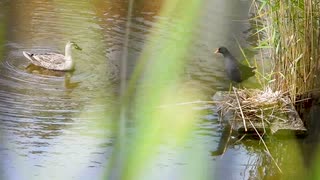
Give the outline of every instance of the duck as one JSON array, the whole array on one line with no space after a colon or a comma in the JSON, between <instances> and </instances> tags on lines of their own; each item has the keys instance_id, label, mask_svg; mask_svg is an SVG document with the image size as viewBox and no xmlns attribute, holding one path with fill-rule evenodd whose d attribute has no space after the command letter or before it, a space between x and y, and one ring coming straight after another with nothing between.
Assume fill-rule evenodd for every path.
<instances>
[{"instance_id":1,"label":"duck","mask_svg":"<svg viewBox=\"0 0 320 180\"><path fill-rule=\"evenodd\" d=\"M255 71L256 67L251 67L241 64L230 52L227 48L222 46L215 50L215 53L219 53L223 55L225 60L225 68L228 78L232 81L238 83L240 83L255 75Z\"/></svg>"},{"instance_id":2,"label":"duck","mask_svg":"<svg viewBox=\"0 0 320 180\"><path fill-rule=\"evenodd\" d=\"M57 53L52 52L40 53L39 54L27 52L28 51L23 51L23 55L33 64L47 69L59 71L70 71L74 70L74 66L75 66L74 62L72 58L72 47L73 47L78 50L82 50L75 42L69 41L68 41L65 46L65 55Z\"/></svg>"}]
</instances>

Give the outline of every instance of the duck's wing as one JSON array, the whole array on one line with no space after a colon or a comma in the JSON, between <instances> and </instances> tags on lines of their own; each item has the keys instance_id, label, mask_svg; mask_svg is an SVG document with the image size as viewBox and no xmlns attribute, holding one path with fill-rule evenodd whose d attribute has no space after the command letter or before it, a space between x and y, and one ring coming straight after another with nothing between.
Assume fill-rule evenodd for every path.
<instances>
[{"instance_id":1,"label":"duck's wing","mask_svg":"<svg viewBox=\"0 0 320 180\"><path fill-rule=\"evenodd\" d=\"M32 56L36 61L47 64L53 64L57 65L65 63L65 56L61 54L55 53L45 53L41 54L33 54L33 56Z\"/></svg>"},{"instance_id":2,"label":"duck's wing","mask_svg":"<svg viewBox=\"0 0 320 180\"><path fill-rule=\"evenodd\" d=\"M32 59L33 57L33 62L34 64L48 69L61 70L64 68L65 60L65 56L61 54L55 53L44 53L42 54L33 54Z\"/></svg>"},{"instance_id":3,"label":"duck's wing","mask_svg":"<svg viewBox=\"0 0 320 180\"><path fill-rule=\"evenodd\" d=\"M255 75L255 71L253 71L257 68L255 67L250 67L243 64L239 63L239 67L241 72L242 79L245 80Z\"/></svg>"},{"instance_id":4,"label":"duck's wing","mask_svg":"<svg viewBox=\"0 0 320 180\"><path fill-rule=\"evenodd\" d=\"M241 63L239 63L239 67L242 71L249 72L253 72L256 68L257 67L252 67L245 65Z\"/></svg>"}]
</instances>

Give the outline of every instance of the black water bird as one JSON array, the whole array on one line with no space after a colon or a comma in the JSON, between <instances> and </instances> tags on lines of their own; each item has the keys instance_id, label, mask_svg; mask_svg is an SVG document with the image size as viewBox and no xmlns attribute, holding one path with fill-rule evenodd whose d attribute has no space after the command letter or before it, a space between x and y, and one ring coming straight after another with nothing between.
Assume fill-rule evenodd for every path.
<instances>
[{"instance_id":1,"label":"black water bird","mask_svg":"<svg viewBox=\"0 0 320 180\"><path fill-rule=\"evenodd\" d=\"M240 63L239 62L229 51L226 47L220 47L214 52L216 53L220 53L224 56L225 62L225 69L227 73L228 78L233 81L239 83L255 75L255 67L249 67Z\"/></svg>"}]
</instances>

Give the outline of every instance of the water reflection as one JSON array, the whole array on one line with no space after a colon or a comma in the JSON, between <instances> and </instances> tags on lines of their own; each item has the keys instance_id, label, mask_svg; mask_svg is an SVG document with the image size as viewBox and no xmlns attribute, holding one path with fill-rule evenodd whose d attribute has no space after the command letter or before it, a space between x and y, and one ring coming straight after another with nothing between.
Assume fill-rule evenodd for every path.
<instances>
[{"instance_id":1,"label":"water reflection","mask_svg":"<svg viewBox=\"0 0 320 180\"><path fill-rule=\"evenodd\" d=\"M55 179L70 177L86 179L100 176L105 168L113 147L112 123L117 120L112 117L113 108L117 105L120 57L125 32L124 27L126 20L127 0L113 1L96 0L90 1L48 1L36 0L29 2L18 0L3 2L0 6L10 9L2 15L8 18L8 30L5 46L7 54L1 59L0 72L0 126L2 133L2 139L5 146L0 148L0 156L3 161L5 179L19 179L27 177L31 179L46 176ZM186 56L187 64L182 78L187 87L194 86L186 91L199 91L204 95L198 99L208 98L218 90L224 90L230 87L224 73L222 60L212 54L213 49L221 45L227 45L237 57L241 54L235 42L235 36L243 45L247 36L242 33L250 27L242 21L248 17L249 1L204 1L203 12L194 32L194 39L192 47ZM135 2L129 41L128 79L135 67L141 52L149 40L148 36L152 33L159 33L162 38L169 38L170 32L166 32L167 27L176 27L180 23L179 16L173 17L162 17L158 15L161 9L162 1L139 1ZM64 52L62 48L68 40L76 41L84 50L73 55L76 60L76 68L72 74L47 70L32 65L21 55L23 50ZM214 170L216 160L212 160L210 152L216 149L222 132L216 115L212 115L212 107L199 105L199 111L203 112L203 119L197 124L199 126L189 144L184 147L185 151L192 151L196 144L203 145L207 148L208 156L202 158L204 163L211 164ZM189 157L177 157L168 147L164 147L162 155L163 159L155 164L157 171L152 171L150 176L163 179L159 172L169 175L182 173L181 168L188 163ZM233 160L240 152L246 159L252 155L245 154L248 150L231 148L234 153L226 156ZM223 166L222 174L234 170L229 168L228 163ZM184 37L175 37L170 41L174 44ZM163 27L157 24L158 19L164 21ZM48 169L52 169L49 174L43 175ZM242 164L233 168L243 168ZM237 173L236 177L244 177ZM154 49L160 50L161 46Z\"/></svg>"}]
</instances>

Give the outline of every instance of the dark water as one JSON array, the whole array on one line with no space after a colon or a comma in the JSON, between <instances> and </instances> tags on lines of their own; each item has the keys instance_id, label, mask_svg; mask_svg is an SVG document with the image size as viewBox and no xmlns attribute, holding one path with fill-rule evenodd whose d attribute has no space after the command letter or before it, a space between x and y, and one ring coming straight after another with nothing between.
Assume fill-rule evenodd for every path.
<instances>
[{"instance_id":1,"label":"dark water","mask_svg":"<svg viewBox=\"0 0 320 180\"><path fill-rule=\"evenodd\" d=\"M123 47L128 1L50 1L35 0L31 2L16 0L0 3L1 8L5 10L0 13L5 20L6 33L3 46L5 52L0 64L0 127L2 132L0 154L2 161L2 175L3 179L67 179L76 179L101 178L110 158L113 147L113 125L117 120L111 114L118 103L120 60ZM229 82L225 76L222 58L213 54L213 50L221 45L227 46L238 58L241 54L236 39L245 47L252 42L248 42L250 23L246 20L250 17L249 10L252 1L246 0L224 1L217 0L213 1L203 1L200 19L195 26L194 39L184 74L185 83L194 85L203 95L199 99L208 100L216 91L229 89ZM202 111L203 115L190 141L190 145L183 147L184 151L194 151L192 144L204 144L206 156L201 158L208 169L203 169L204 176L216 179L247 179L251 177L263 177L266 173L259 168L270 165L267 169L277 175L277 170L259 145L257 140L231 145L223 156L213 156L212 152L216 150L222 133L221 127L216 114L212 114L212 106L200 105L197 111ZM146 43L148 34L154 32L160 33L163 38L167 38L170 32L165 31L155 23L159 19L165 19L167 26L174 26L180 19L159 16L161 1L140 1L134 3L128 51L128 78L136 66L136 62ZM76 70L71 74L59 73L33 67L26 68L30 63L21 55L23 50L38 52L47 51L64 51L64 44L70 40L76 41L83 51L73 51L76 62ZM181 177L183 167L188 165L188 157L180 156L165 146L160 153L160 160L155 163L154 168L145 173L153 179L172 179ZM254 79L247 84L255 86Z\"/></svg>"}]
</instances>

